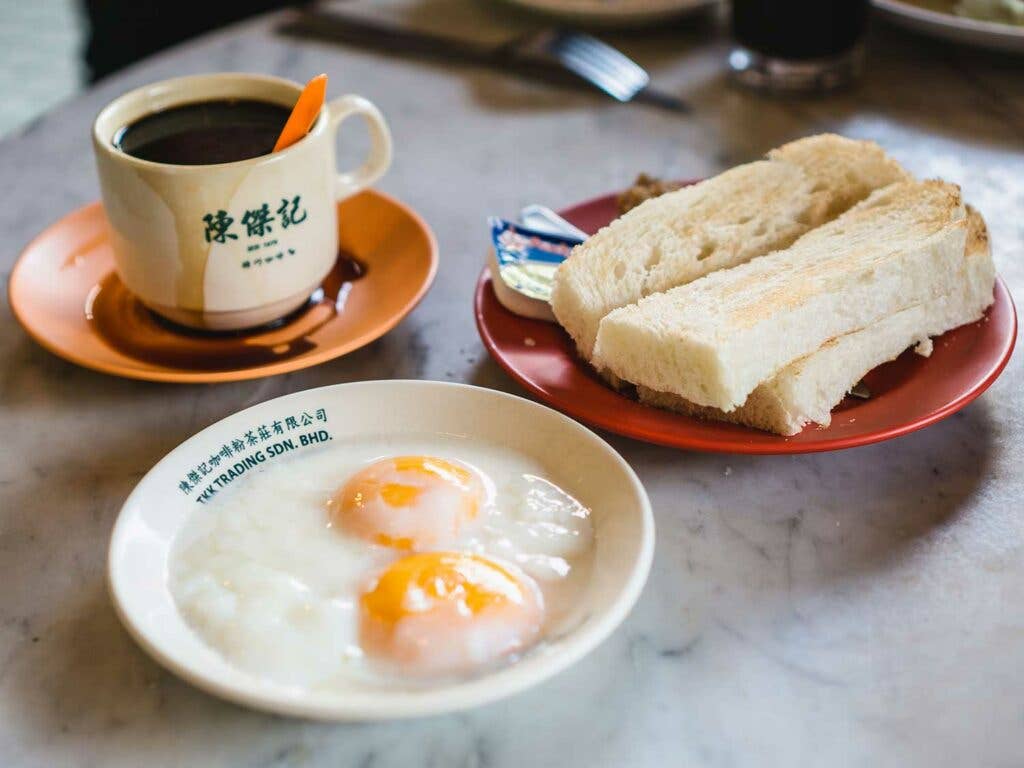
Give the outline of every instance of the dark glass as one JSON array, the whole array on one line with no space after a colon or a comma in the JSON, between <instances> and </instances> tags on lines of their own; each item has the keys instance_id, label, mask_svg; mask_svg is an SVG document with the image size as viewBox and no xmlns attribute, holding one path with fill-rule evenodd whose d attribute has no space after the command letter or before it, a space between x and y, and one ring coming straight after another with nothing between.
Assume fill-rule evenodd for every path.
<instances>
[{"instance_id":1,"label":"dark glass","mask_svg":"<svg viewBox=\"0 0 1024 768\"><path fill-rule=\"evenodd\" d=\"M798 60L829 58L849 51L859 42L865 31L869 8L869 0L733 0L733 30L736 40L745 47L760 54L783 59Z\"/></svg>"},{"instance_id":2,"label":"dark glass","mask_svg":"<svg viewBox=\"0 0 1024 768\"><path fill-rule=\"evenodd\" d=\"M193 165L227 163L256 157L270 153L290 113L290 109L281 105L257 100L223 99L186 104L150 114L120 129L114 137L115 146L128 154L141 159L168 164Z\"/></svg>"},{"instance_id":3,"label":"dark glass","mask_svg":"<svg viewBox=\"0 0 1024 768\"><path fill-rule=\"evenodd\" d=\"M870 0L733 0L733 30L737 44L730 53L728 63L735 81L758 90L786 93L824 92L848 83L860 73L863 59L862 39L866 29Z\"/></svg>"}]
</instances>

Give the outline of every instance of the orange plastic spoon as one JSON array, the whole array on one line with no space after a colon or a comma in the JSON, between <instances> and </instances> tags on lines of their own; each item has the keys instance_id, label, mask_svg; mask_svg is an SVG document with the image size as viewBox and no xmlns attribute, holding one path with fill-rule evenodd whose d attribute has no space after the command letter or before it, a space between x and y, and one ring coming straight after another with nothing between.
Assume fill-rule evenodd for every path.
<instances>
[{"instance_id":1,"label":"orange plastic spoon","mask_svg":"<svg viewBox=\"0 0 1024 768\"><path fill-rule=\"evenodd\" d=\"M307 134L325 102L327 79L327 74L321 74L310 79L303 89L286 123L273 148L273 152L277 152L286 148L297 142Z\"/></svg>"}]
</instances>

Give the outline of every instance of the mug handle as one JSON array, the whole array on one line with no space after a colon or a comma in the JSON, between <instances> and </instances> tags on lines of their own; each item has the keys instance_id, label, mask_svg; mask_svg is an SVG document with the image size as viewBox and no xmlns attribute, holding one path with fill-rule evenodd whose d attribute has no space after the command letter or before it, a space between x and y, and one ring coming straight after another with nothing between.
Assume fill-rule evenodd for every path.
<instances>
[{"instance_id":1,"label":"mug handle","mask_svg":"<svg viewBox=\"0 0 1024 768\"><path fill-rule=\"evenodd\" d=\"M342 122L350 116L359 115L366 121L372 144L368 156L362 165L354 170L336 174L335 195L338 200L344 199L369 186L382 176L390 166L392 157L392 141L390 131L381 113L375 105L361 96L350 94L331 101L327 106L331 129L335 136Z\"/></svg>"}]
</instances>

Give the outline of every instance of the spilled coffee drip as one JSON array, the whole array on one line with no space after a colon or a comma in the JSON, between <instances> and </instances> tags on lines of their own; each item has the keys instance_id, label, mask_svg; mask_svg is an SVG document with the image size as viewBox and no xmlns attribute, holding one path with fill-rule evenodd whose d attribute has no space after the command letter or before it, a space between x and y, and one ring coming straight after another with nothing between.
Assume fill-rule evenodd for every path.
<instances>
[{"instance_id":1,"label":"spilled coffee drip","mask_svg":"<svg viewBox=\"0 0 1024 768\"><path fill-rule=\"evenodd\" d=\"M307 303L283 318L262 326L241 331L205 331L178 325L150 311L128 291L113 272L100 282L87 309L87 316L96 334L109 345L123 354L152 364L183 371L209 373L269 365L307 354L324 342L317 333L344 311L345 300L354 283L366 275L367 265L342 250L333 269Z\"/></svg>"}]
</instances>

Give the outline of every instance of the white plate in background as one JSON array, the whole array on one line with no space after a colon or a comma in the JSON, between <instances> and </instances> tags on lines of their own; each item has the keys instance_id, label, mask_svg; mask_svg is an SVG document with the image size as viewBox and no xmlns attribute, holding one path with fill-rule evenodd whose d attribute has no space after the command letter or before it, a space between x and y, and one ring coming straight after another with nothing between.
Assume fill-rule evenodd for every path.
<instances>
[{"instance_id":1,"label":"white plate in background","mask_svg":"<svg viewBox=\"0 0 1024 768\"><path fill-rule=\"evenodd\" d=\"M976 20L938 11L929 10L900 0L871 0L876 9L894 23L923 34L953 42L976 46L998 51L1024 54L1024 27L996 22Z\"/></svg>"},{"instance_id":2,"label":"white plate in background","mask_svg":"<svg viewBox=\"0 0 1024 768\"><path fill-rule=\"evenodd\" d=\"M699 11L718 4L720 0L505 0L516 5L581 23L608 27L615 26L640 26Z\"/></svg>"},{"instance_id":3,"label":"white plate in background","mask_svg":"<svg viewBox=\"0 0 1024 768\"><path fill-rule=\"evenodd\" d=\"M592 431L554 410L525 399L492 390L459 384L423 381L369 381L306 390L264 402L223 419L184 442L149 471L125 502L112 533L108 564L109 587L118 615L135 640L164 667L209 693L261 710L325 720L359 721L411 717L454 711L496 700L534 686L578 661L607 637L623 621L640 595L652 562L655 530L649 500L638 478L621 456ZM166 580L173 541L196 507L195 493L181 489L182 479L233 438L271 422L300 414L311 414L309 432L327 431L331 439L379 439L381 435L428 434L461 435L498 444L550 466L552 479L591 508L595 532L594 557L589 580L568 630L543 642L513 664L465 681L446 681L430 689L387 690L354 681L345 690L303 690L256 678L234 667L190 629L179 612ZM301 461L303 451L316 449L315 442L266 461Z\"/></svg>"}]
</instances>

